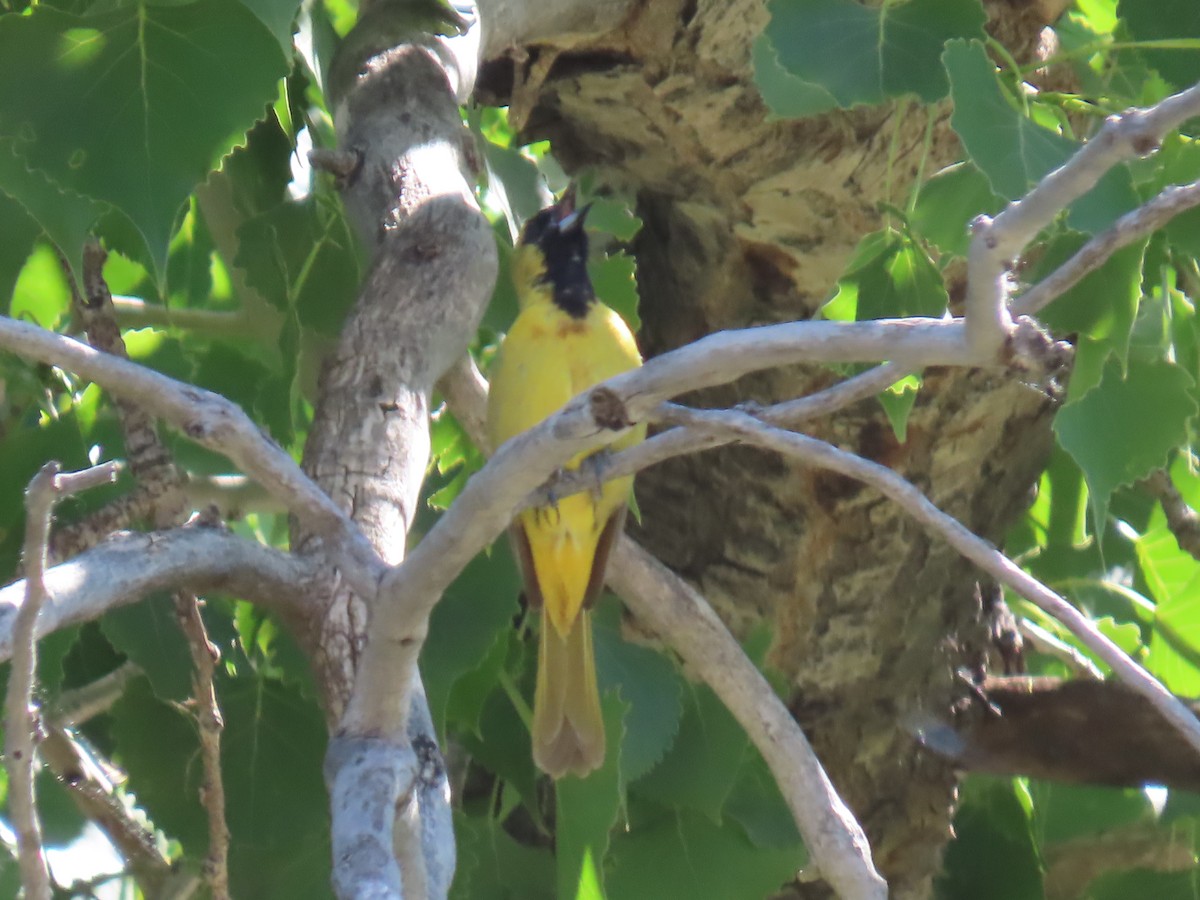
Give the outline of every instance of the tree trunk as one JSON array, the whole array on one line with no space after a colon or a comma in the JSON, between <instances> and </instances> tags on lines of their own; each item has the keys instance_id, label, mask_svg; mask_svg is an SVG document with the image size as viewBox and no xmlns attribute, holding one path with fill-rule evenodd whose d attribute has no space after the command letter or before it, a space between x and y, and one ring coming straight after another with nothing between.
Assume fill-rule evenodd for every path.
<instances>
[{"instance_id":1,"label":"tree trunk","mask_svg":"<svg viewBox=\"0 0 1200 900\"><path fill-rule=\"evenodd\" d=\"M637 239L643 351L652 356L721 329L807 318L828 298L860 236L881 226L880 202L904 203L921 163L928 116L933 118L926 174L957 158L947 104L921 108L908 101L794 122L770 121L752 80L751 47L767 21L766 5L755 0L644 3L617 32L564 49L536 48L513 68L512 109L529 111L524 137L547 138L569 171L596 166L604 180L635 190L644 227ZM639 476L636 490L644 518L636 535L655 555L696 584L738 635L765 619L775 634L768 661L792 684L791 705L844 797L868 830L877 862L896 898L928 896L950 828L956 780L950 765L922 750L905 726L909 715L924 710L944 717L967 689L956 670L977 664L987 625L975 588L976 571L875 492L841 477L797 466L755 449L731 447L662 465ZM810 433L894 468L976 532L997 543L1028 502L1051 445L1052 398L1001 373L928 371L903 443L897 441L878 404L871 400L811 426ZM810 366L763 373L687 400L702 405L780 401L830 385L838 376ZM1020 55L1035 45L1040 24L1034 11L993 2L989 28ZM493 92L507 93L507 70L493 61L488 74ZM814 885L796 885L794 896L822 896Z\"/></svg>"}]
</instances>

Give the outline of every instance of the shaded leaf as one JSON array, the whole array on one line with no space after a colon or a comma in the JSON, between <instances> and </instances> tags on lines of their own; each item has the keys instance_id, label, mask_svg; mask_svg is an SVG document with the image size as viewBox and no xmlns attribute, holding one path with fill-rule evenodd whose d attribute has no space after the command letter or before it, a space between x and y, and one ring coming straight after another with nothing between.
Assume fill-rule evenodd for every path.
<instances>
[{"instance_id":1,"label":"shaded leaf","mask_svg":"<svg viewBox=\"0 0 1200 900\"><path fill-rule=\"evenodd\" d=\"M785 69L805 81L826 89L842 107L879 103L888 98L914 93L928 103L943 97L948 89L946 74L939 61L945 42L953 38L981 37L985 16L979 3L959 0L915 0L871 8L846 0L773 0L769 7L773 16L765 31Z\"/></svg>"},{"instance_id":2,"label":"shaded leaf","mask_svg":"<svg viewBox=\"0 0 1200 900\"><path fill-rule=\"evenodd\" d=\"M160 271L165 261L168 238L182 202L234 136L249 128L276 94L278 80L287 72L287 61L276 40L245 6L234 0L200 0L185 5L135 6L89 16L75 16L41 4L29 15L0 18L0 136L16 138L18 154L37 165L59 186L110 203L126 212L144 236Z\"/></svg>"},{"instance_id":3,"label":"shaded leaf","mask_svg":"<svg viewBox=\"0 0 1200 900\"><path fill-rule=\"evenodd\" d=\"M950 79L954 111L950 122L973 162L987 177L994 191L1007 200L1019 199L1044 176L1067 160L1078 148L1078 144L1035 123L1011 106L997 78L994 65L979 42L955 40L948 43L943 57ZM1095 187L1069 207L1068 222L1074 229L1094 234L1139 204L1127 168L1117 167L1105 174Z\"/></svg>"},{"instance_id":4,"label":"shaded leaf","mask_svg":"<svg viewBox=\"0 0 1200 900\"><path fill-rule=\"evenodd\" d=\"M720 826L695 812L678 811L664 814L655 821L615 834L612 846L612 868L607 881L611 897L686 897L690 900L757 900L772 895L794 876L804 861L804 854L794 849L775 849L755 847L730 820Z\"/></svg>"}]
</instances>

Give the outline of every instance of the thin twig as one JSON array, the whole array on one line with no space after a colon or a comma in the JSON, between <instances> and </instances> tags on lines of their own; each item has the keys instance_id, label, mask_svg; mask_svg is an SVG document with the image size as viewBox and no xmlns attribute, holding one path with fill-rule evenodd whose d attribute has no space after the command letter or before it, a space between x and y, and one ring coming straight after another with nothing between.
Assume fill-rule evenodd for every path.
<instances>
[{"instance_id":1,"label":"thin twig","mask_svg":"<svg viewBox=\"0 0 1200 900\"><path fill-rule=\"evenodd\" d=\"M1200 560L1200 516L1187 503L1165 470L1157 470L1141 481L1140 485L1159 501L1167 521L1168 527L1175 537L1179 548L1195 559Z\"/></svg>"},{"instance_id":2,"label":"thin twig","mask_svg":"<svg viewBox=\"0 0 1200 900\"><path fill-rule=\"evenodd\" d=\"M22 560L27 574L24 590L24 601L15 619L12 635L12 663L5 704L5 752L8 775L9 804L18 845L18 855L25 895L30 900L49 900L51 891L50 879L42 844L41 829L36 807L34 756L36 739L40 726L33 699L37 656L36 629L39 612L49 596L46 580L50 530L54 504L62 496L113 481L121 468L118 463L107 463L78 473L62 474L59 462L47 462L32 480L26 492L26 532Z\"/></svg>"},{"instance_id":3,"label":"thin twig","mask_svg":"<svg viewBox=\"0 0 1200 900\"><path fill-rule=\"evenodd\" d=\"M1184 186L1169 186L1151 200L1134 210L1122 216L1109 228L1088 240L1080 249L1048 276L1014 300L1012 306L1014 314L1034 315L1075 285L1089 273L1100 267L1118 250L1158 230L1179 214L1200 204L1200 180Z\"/></svg>"},{"instance_id":4,"label":"thin twig","mask_svg":"<svg viewBox=\"0 0 1200 900\"><path fill-rule=\"evenodd\" d=\"M1076 648L1065 642L1038 624L1027 619L1019 619L1018 626L1021 634L1029 640L1034 649L1043 654L1059 659L1072 670L1092 679L1103 680L1103 674L1090 659Z\"/></svg>"},{"instance_id":5,"label":"thin twig","mask_svg":"<svg viewBox=\"0 0 1200 900\"><path fill-rule=\"evenodd\" d=\"M39 752L44 762L66 788L80 813L99 827L122 856L143 894L149 897L157 896L172 872L171 862L159 849L154 832L136 816L117 794L104 766L65 729L50 721Z\"/></svg>"},{"instance_id":6,"label":"thin twig","mask_svg":"<svg viewBox=\"0 0 1200 900\"><path fill-rule=\"evenodd\" d=\"M198 722L203 772L201 799L209 820L209 847L204 866L204 874L214 900L229 900L228 871L229 832L225 817L225 795L220 765L221 736L224 725L214 686L214 673L220 658L220 651L209 639L200 613L199 602L195 594L180 590L175 596L175 611L188 643L193 662L193 691L194 713Z\"/></svg>"},{"instance_id":7,"label":"thin twig","mask_svg":"<svg viewBox=\"0 0 1200 900\"><path fill-rule=\"evenodd\" d=\"M1200 754L1200 723L1189 709L1148 672L1131 659L1076 608L1019 567L991 545L928 500L921 491L892 470L810 437L774 428L738 411L699 411L676 407L672 413L677 423L736 433L746 442L777 451L807 463L868 483L897 503L926 528L940 536L971 562L1060 622L1113 671L1114 675L1141 695L1162 714Z\"/></svg>"},{"instance_id":8,"label":"thin twig","mask_svg":"<svg viewBox=\"0 0 1200 900\"><path fill-rule=\"evenodd\" d=\"M108 711L123 693L128 682L143 672L133 661L126 661L110 672L94 681L80 687L61 691L50 714L51 721L56 726L62 728L78 727L98 715Z\"/></svg>"},{"instance_id":9,"label":"thin twig","mask_svg":"<svg viewBox=\"0 0 1200 900\"><path fill-rule=\"evenodd\" d=\"M173 593L174 611L193 658L193 711L198 725L203 771L200 799L209 820L209 848L203 869L213 900L229 900L227 860L230 835L225 820L225 795L220 764L220 741L224 724L212 679L220 651L209 639L200 612L198 596L193 592L179 591ZM140 487L148 489L152 522L158 528L182 525L188 509L183 480L165 443L159 437L156 420L138 404L118 398L116 402L132 472ZM94 238L85 244L83 259L84 298L76 294L76 311L86 324L89 344L121 359L129 359L103 269L107 254Z\"/></svg>"}]
</instances>

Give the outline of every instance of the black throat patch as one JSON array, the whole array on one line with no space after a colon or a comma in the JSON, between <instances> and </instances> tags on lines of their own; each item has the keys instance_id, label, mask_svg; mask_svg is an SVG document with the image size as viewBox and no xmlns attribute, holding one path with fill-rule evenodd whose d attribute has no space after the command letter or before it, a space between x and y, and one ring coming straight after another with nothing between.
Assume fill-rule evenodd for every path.
<instances>
[{"instance_id":1,"label":"black throat patch","mask_svg":"<svg viewBox=\"0 0 1200 900\"><path fill-rule=\"evenodd\" d=\"M581 319L585 317L591 304L595 299L595 293L587 271L588 241L581 218L564 230L559 228L557 223L553 222L538 236L537 245L543 252L546 268L544 280L551 285L554 304L574 318Z\"/></svg>"}]
</instances>

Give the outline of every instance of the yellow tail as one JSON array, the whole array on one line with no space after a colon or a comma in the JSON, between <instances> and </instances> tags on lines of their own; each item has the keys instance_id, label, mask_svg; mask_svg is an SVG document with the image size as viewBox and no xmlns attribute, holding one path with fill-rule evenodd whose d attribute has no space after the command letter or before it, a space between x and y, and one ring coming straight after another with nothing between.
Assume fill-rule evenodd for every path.
<instances>
[{"instance_id":1,"label":"yellow tail","mask_svg":"<svg viewBox=\"0 0 1200 900\"><path fill-rule=\"evenodd\" d=\"M596 678L590 612L582 609L566 634L561 634L544 614L541 627L540 646L532 732L533 756L538 767L556 779L568 774L584 777L603 763L605 752L605 735Z\"/></svg>"}]
</instances>

